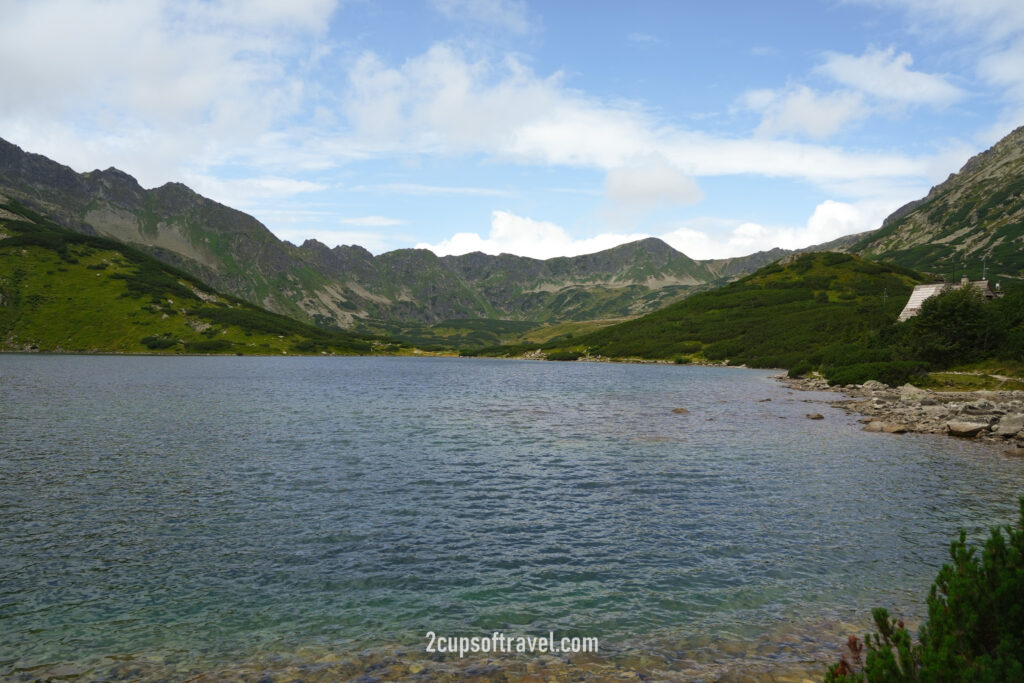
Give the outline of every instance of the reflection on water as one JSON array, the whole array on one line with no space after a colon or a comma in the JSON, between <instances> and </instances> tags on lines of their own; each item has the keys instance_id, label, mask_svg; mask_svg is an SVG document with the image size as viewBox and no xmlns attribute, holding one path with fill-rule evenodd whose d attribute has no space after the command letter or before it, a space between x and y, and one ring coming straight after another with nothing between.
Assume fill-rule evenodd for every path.
<instances>
[{"instance_id":1,"label":"reflection on water","mask_svg":"<svg viewBox=\"0 0 1024 683\"><path fill-rule=\"evenodd\" d=\"M794 394L759 371L695 367L438 359L340 358L159 358L0 356L0 673L91 670L127 678L221 670L276 671L305 666L304 680L377 670L398 677L462 666L496 666L503 672L532 677L545 661L531 656L498 663L420 661L426 631L463 635L548 633L600 637L602 657L550 663L548 675L608 667L646 670L773 671L829 660L847 631L862 629L870 607L883 604L913 618L958 526L976 535L1013 518L1024 463L971 443L924 436L863 434L854 418L816 403L826 420L807 420L809 394Z\"/></svg>"}]
</instances>

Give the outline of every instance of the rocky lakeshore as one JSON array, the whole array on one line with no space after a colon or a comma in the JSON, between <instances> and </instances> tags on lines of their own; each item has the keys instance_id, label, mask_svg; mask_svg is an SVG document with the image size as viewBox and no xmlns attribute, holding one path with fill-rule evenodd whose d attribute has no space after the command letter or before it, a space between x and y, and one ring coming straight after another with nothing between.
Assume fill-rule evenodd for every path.
<instances>
[{"instance_id":1,"label":"rocky lakeshore","mask_svg":"<svg viewBox=\"0 0 1024 683\"><path fill-rule=\"evenodd\" d=\"M875 380L861 385L829 386L823 378L790 378L782 376L781 381L797 390L838 392L850 397L830 402L834 406L863 415L864 431L899 434L904 433L940 434L989 442L1005 448L1009 454L1024 456L1024 391L989 391L939 392L923 389L907 384L900 387L891 387Z\"/></svg>"},{"instance_id":2,"label":"rocky lakeshore","mask_svg":"<svg viewBox=\"0 0 1024 683\"><path fill-rule=\"evenodd\" d=\"M72 680L107 682L166 683L173 680L194 683L332 683L339 680L355 683L381 683L391 681L454 683L464 681L479 683L568 683L574 681L644 681L726 683L809 683L819 680L827 666L838 658L840 651L838 635L833 643L795 627L773 634L774 640L741 641L714 637L695 638L682 650L671 652L646 647L600 655L480 655L460 659L456 655L426 654L419 648L387 647L351 652L339 652L312 648L292 653L267 653L239 662L227 664L203 664L183 658L139 654L108 657L90 664L65 664L34 667L13 674L9 680L25 682ZM831 633L839 624L834 623L824 630Z\"/></svg>"}]
</instances>

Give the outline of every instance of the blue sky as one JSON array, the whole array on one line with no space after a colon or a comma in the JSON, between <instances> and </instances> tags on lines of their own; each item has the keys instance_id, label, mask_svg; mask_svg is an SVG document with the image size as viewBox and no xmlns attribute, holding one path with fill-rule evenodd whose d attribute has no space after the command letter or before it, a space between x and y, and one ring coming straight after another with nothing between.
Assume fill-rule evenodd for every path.
<instances>
[{"instance_id":1,"label":"blue sky","mask_svg":"<svg viewBox=\"0 0 1024 683\"><path fill-rule=\"evenodd\" d=\"M731 257L777 246L795 248L878 227L889 212L920 195L1024 121L1024 4L1018 0L872 0L837 2L636 2L489 0L210 0L0 0L0 137L84 171L116 165L150 187L177 180L216 200L253 214L284 240L363 245L375 253L420 245L438 253L505 252L542 258L589 252L654 235L695 258Z\"/></svg>"}]
</instances>

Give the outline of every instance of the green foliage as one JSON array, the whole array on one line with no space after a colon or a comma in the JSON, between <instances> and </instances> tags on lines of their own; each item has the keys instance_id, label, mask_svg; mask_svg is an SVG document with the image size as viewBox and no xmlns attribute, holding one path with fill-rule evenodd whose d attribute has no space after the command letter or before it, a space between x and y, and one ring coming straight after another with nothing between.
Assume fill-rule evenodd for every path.
<instances>
[{"instance_id":1,"label":"green foliage","mask_svg":"<svg viewBox=\"0 0 1024 683\"><path fill-rule=\"evenodd\" d=\"M215 353L229 350L233 345L231 341L220 339L204 340L190 342L185 342L184 346L187 352L192 353Z\"/></svg>"},{"instance_id":2,"label":"green foliage","mask_svg":"<svg viewBox=\"0 0 1024 683\"><path fill-rule=\"evenodd\" d=\"M180 341L168 333L161 335L151 335L141 339L141 343L149 349L154 350L167 349L176 346Z\"/></svg>"},{"instance_id":3,"label":"green foliage","mask_svg":"<svg viewBox=\"0 0 1024 683\"><path fill-rule=\"evenodd\" d=\"M1004 298L984 303L972 289L960 290L926 300L921 313L904 324L895 321L913 286L924 279L905 268L881 262L867 262L845 253L802 254L785 267L775 263L720 289L699 293L650 315L574 338L554 338L542 346L549 358L584 347L594 354L614 358L674 359L698 354L707 360L747 366L792 368L794 377L819 369L831 384L860 384L871 379L894 385L920 380L926 371L991 359L1024 359L1024 289L1008 292ZM536 344L483 348L463 355L517 355L539 348Z\"/></svg>"},{"instance_id":4,"label":"green foliage","mask_svg":"<svg viewBox=\"0 0 1024 683\"><path fill-rule=\"evenodd\" d=\"M811 372L815 368L812 364L806 361L801 361L789 369L787 376L791 378L803 377Z\"/></svg>"},{"instance_id":5,"label":"green foliage","mask_svg":"<svg viewBox=\"0 0 1024 683\"><path fill-rule=\"evenodd\" d=\"M609 357L672 358L701 352L706 359L758 367L791 367L802 361L818 364L823 350L841 341L861 348L893 322L902 305L899 294L908 295L913 284L920 281L902 274L902 269L882 264L868 264L871 274L860 273L861 260L845 254L804 254L785 267L773 264L723 288L694 295L653 314L574 339L574 344L589 346L591 353Z\"/></svg>"},{"instance_id":6,"label":"green foliage","mask_svg":"<svg viewBox=\"0 0 1024 683\"><path fill-rule=\"evenodd\" d=\"M894 386L905 384L916 378L923 376L928 368L927 364L917 361L892 361L890 362L872 362L828 367L824 368L824 374L829 383L835 385L862 384L870 380L876 380Z\"/></svg>"},{"instance_id":7,"label":"green foliage","mask_svg":"<svg viewBox=\"0 0 1024 683\"><path fill-rule=\"evenodd\" d=\"M900 621L891 620L884 608L872 611L878 633L866 637L867 659L861 667L857 648L851 662L847 658L830 668L824 680L828 683L919 682L956 683L1024 681L1024 501L1021 497L1018 528L993 529L979 556L976 548L968 547L965 531L950 546L951 563L941 568L928 596L928 620L920 629L919 643L913 644L910 634Z\"/></svg>"},{"instance_id":8,"label":"green foliage","mask_svg":"<svg viewBox=\"0 0 1024 683\"><path fill-rule=\"evenodd\" d=\"M946 292L923 301L919 314L906 322L903 331L903 342L906 347L906 355L926 361L940 367L949 367L957 363L967 363L988 357L1000 346L1007 333L1007 326L1013 321L1006 319L1001 306L987 304L979 291L971 286Z\"/></svg>"},{"instance_id":9,"label":"green foliage","mask_svg":"<svg viewBox=\"0 0 1024 683\"><path fill-rule=\"evenodd\" d=\"M547 359L554 361L574 361L585 355L581 352L577 351L556 351L547 354Z\"/></svg>"}]
</instances>

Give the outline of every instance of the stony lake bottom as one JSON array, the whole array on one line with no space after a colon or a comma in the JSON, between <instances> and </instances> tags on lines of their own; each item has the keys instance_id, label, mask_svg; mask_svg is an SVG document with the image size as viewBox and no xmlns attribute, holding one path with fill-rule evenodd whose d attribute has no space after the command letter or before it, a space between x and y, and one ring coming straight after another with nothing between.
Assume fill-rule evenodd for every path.
<instances>
[{"instance_id":1,"label":"stony lake bottom","mask_svg":"<svg viewBox=\"0 0 1024 683\"><path fill-rule=\"evenodd\" d=\"M732 368L431 358L259 358L0 355L0 677L12 680L48 678L185 680L206 675L239 680L445 678L605 677L632 670L688 680L803 670L822 674L848 633L862 633L875 605L920 620L927 590L959 527L980 540L992 525L1014 522L1024 463L985 445L934 436L865 434L854 417L823 404L837 395L793 392L762 371ZM479 656L463 661L424 653L427 632L457 636L522 635L597 636L602 651L589 657Z\"/></svg>"}]
</instances>

